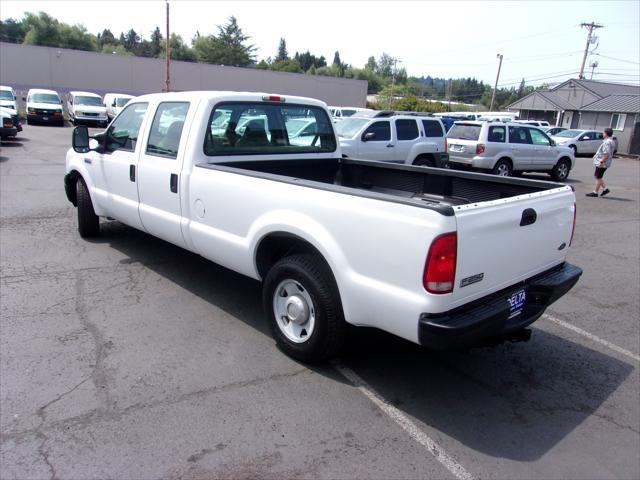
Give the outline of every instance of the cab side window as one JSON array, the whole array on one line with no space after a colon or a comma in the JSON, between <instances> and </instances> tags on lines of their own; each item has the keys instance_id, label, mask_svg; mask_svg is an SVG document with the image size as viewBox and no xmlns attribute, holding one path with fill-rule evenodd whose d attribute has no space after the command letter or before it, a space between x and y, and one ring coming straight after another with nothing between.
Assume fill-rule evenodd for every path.
<instances>
[{"instance_id":1,"label":"cab side window","mask_svg":"<svg viewBox=\"0 0 640 480\"><path fill-rule=\"evenodd\" d=\"M185 120L190 104L187 102L162 102L157 108L151 128L147 145L146 154L151 155L171 158L176 159Z\"/></svg>"},{"instance_id":2,"label":"cab side window","mask_svg":"<svg viewBox=\"0 0 640 480\"><path fill-rule=\"evenodd\" d=\"M419 131L415 120L400 119L395 121L396 128L397 132L397 136L398 140L413 140L419 136Z\"/></svg>"},{"instance_id":3,"label":"cab side window","mask_svg":"<svg viewBox=\"0 0 640 480\"><path fill-rule=\"evenodd\" d=\"M136 146L141 125L149 103L136 103L127 106L117 118L109 127L106 133L106 152L112 152L118 150L122 150L131 152L135 151Z\"/></svg>"},{"instance_id":4,"label":"cab side window","mask_svg":"<svg viewBox=\"0 0 640 480\"><path fill-rule=\"evenodd\" d=\"M366 141L387 141L391 140L391 130L389 121L380 121L371 124L365 131L362 136L363 140L367 134L372 133L376 136Z\"/></svg>"}]
</instances>

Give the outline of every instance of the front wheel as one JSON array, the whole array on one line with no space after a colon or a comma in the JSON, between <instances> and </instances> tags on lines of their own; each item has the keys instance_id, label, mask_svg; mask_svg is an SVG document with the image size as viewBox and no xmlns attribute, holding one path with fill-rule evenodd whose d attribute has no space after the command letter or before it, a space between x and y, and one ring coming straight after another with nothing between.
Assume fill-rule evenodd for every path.
<instances>
[{"instance_id":1,"label":"front wheel","mask_svg":"<svg viewBox=\"0 0 640 480\"><path fill-rule=\"evenodd\" d=\"M87 188L83 180L79 179L76 182L76 196L77 204L78 226L78 230L81 237L85 238L96 237L99 233L99 218L95 213L91 198Z\"/></svg>"},{"instance_id":2,"label":"front wheel","mask_svg":"<svg viewBox=\"0 0 640 480\"><path fill-rule=\"evenodd\" d=\"M336 283L332 273L322 258L312 254L300 254L286 257L277 262L268 272L263 285L263 303L272 334L279 348L290 357L306 362L319 362L330 358L338 352L344 341L346 326Z\"/></svg>"},{"instance_id":3,"label":"front wheel","mask_svg":"<svg viewBox=\"0 0 640 480\"><path fill-rule=\"evenodd\" d=\"M502 159L497 162L493 168L492 173L499 176L512 176L512 169L511 164L508 160Z\"/></svg>"},{"instance_id":4,"label":"front wheel","mask_svg":"<svg viewBox=\"0 0 640 480\"><path fill-rule=\"evenodd\" d=\"M435 167L435 163L433 158L430 156L424 155L420 155L422 156L419 156L414 160L413 165L418 166L420 166Z\"/></svg>"},{"instance_id":5,"label":"front wheel","mask_svg":"<svg viewBox=\"0 0 640 480\"><path fill-rule=\"evenodd\" d=\"M554 167L551 172L551 176L553 180L558 181L562 181L566 180L569 175L570 169L570 163L565 159L560 159Z\"/></svg>"}]
</instances>

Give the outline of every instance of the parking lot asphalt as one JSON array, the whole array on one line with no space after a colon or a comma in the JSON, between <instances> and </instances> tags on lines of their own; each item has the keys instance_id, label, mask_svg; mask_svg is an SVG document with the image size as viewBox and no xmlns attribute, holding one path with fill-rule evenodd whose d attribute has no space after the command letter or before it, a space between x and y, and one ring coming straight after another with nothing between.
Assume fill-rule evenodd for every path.
<instances>
[{"instance_id":1,"label":"parking lot asphalt","mask_svg":"<svg viewBox=\"0 0 640 480\"><path fill-rule=\"evenodd\" d=\"M71 129L28 125L14 142L2 142L0 157L0 479L55 479L366 478L395 479L434 478L565 479L640 478L640 361L640 162L618 158L604 178L612 192L606 198L585 198L593 183L591 158L580 158L568 181L576 188L578 215L576 232L569 260L585 270L579 284L534 324L531 341L461 352L433 353L379 331L356 330L338 363L309 367L291 360L276 349L261 311L260 284L118 222L104 222L101 237L88 242L77 235L76 211L66 199L63 187L65 153L70 144ZM500 245L491 254L500 262Z\"/></svg>"}]
</instances>

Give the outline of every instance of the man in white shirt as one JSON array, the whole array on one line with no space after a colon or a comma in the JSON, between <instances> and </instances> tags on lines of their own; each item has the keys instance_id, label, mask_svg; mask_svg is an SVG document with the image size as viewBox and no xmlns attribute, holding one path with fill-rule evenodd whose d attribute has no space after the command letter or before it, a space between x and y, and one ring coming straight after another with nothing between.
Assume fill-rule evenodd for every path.
<instances>
[{"instance_id":1,"label":"man in white shirt","mask_svg":"<svg viewBox=\"0 0 640 480\"><path fill-rule=\"evenodd\" d=\"M585 195L588 197L598 197L598 193L601 188L603 189L600 196L604 196L610 193L610 190L604 185L603 177L606 170L611 166L616 144L612 138L613 132L611 128L605 128L604 133L604 139L593 158L593 162L595 166L594 176L596 181L594 191Z\"/></svg>"}]
</instances>

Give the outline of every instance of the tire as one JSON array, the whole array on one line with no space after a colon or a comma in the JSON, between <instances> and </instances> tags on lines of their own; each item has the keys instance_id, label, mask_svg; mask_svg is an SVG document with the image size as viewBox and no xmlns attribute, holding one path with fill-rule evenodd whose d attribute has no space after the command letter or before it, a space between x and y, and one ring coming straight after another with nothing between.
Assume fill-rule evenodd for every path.
<instances>
[{"instance_id":1,"label":"tire","mask_svg":"<svg viewBox=\"0 0 640 480\"><path fill-rule=\"evenodd\" d=\"M413 165L418 166L436 167L435 163L434 159L430 156L420 155L414 160Z\"/></svg>"},{"instance_id":2,"label":"tire","mask_svg":"<svg viewBox=\"0 0 640 480\"><path fill-rule=\"evenodd\" d=\"M564 181L569 176L570 168L571 170L571 165L569 161L565 159L560 159L557 163L553 168L550 174L552 179L556 181Z\"/></svg>"},{"instance_id":3,"label":"tire","mask_svg":"<svg viewBox=\"0 0 640 480\"><path fill-rule=\"evenodd\" d=\"M82 238L91 238L99 235L99 218L95 213L90 195L84 182L81 178L76 181L76 197L77 203L78 229L79 233Z\"/></svg>"},{"instance_id":4,"label":"tire","mask_svg":"<svg viewBox=\"0 0 640 480\"><path fill-rule=\"evenodd\" d=\"M346 331L346 325L337 286L332 273L322 258L314 254L296 254L281 259L270 269L263 284L263 304L271 332L279 348L286 354L300 361L311 363L320 362L335 356L343 345Z\"/></svg>"},{"instance_id":5,"label":"tire","mask_svg":"<svg viewBox=\"0 0 640 480\"><path fill-rule=\"evenodd\" d=\"M504 176L511 176L513 172L510 160L504 159L500 159L495 165L491 172L495 175Z\"/></svg>"}]
</instances>

